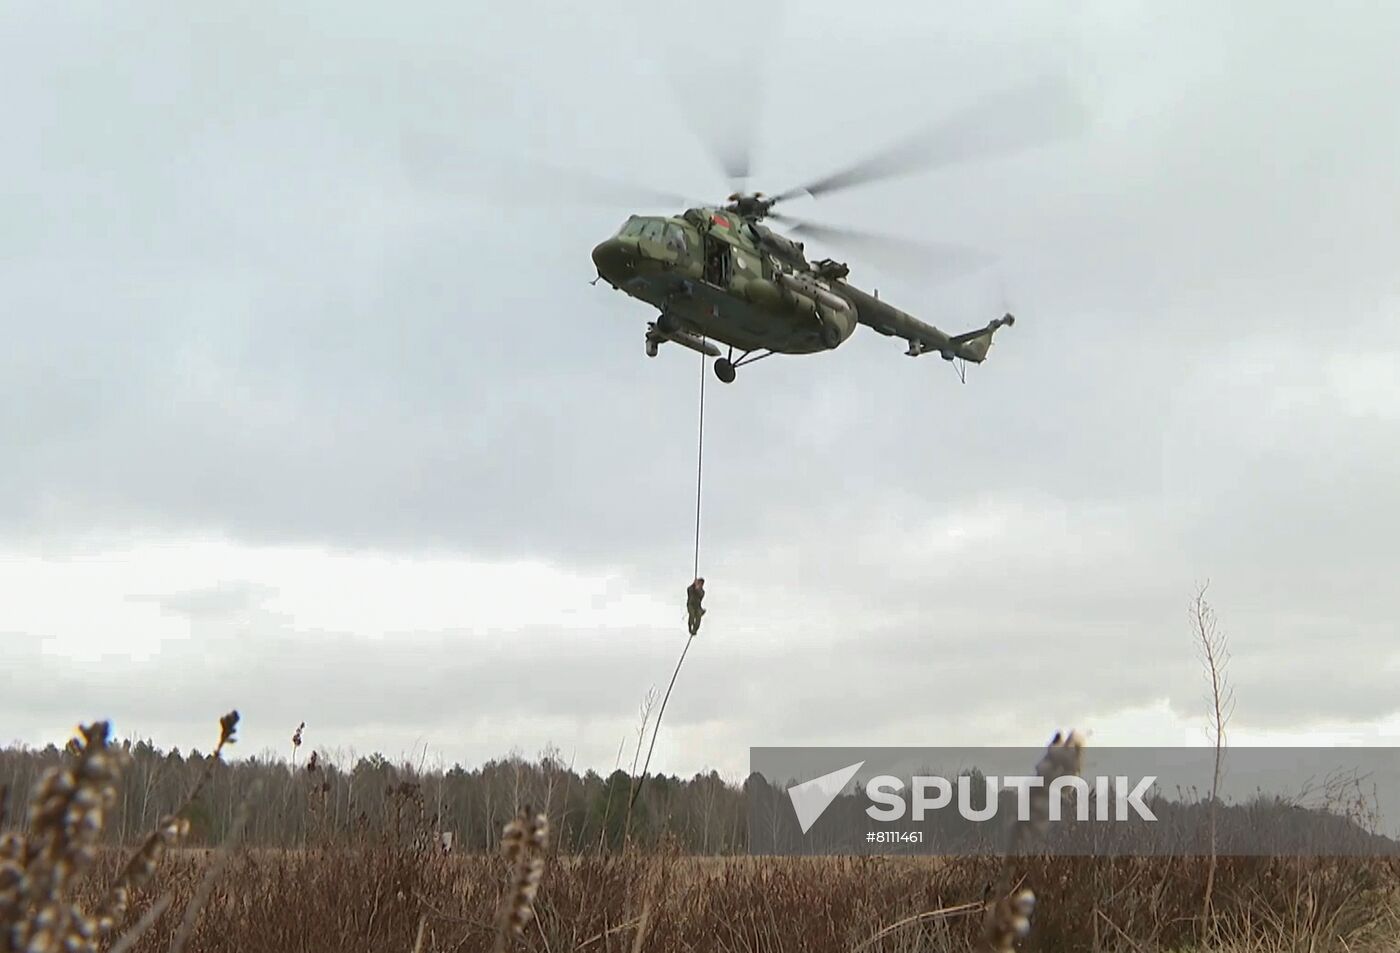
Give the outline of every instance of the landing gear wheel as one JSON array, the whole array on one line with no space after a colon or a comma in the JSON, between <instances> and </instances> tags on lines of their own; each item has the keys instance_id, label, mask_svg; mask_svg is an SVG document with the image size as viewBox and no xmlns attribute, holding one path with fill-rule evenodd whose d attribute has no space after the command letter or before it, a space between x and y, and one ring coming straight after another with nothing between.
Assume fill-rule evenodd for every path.
<instances>
[{"instance_id":1,"label":"landing gear wheel","mask_svg":"<svg viewBox=\"0 0 1400 953\"><path fill-rule=\"evenodd\" d=\"M733 382L736 377L736 369L733 363L729 360L725 358L720 358L715 361L714 367L715 373L720 381L727 384Z\"/></svg>"},{"instance_id":2,"label":"landing gear wheel","mask_svg":"<svg viewBox=\"0 0 1400 953\"><path fill-rule=\"evenodd\" d=\"M680 325L678 320L674 315L663 312L658 315L656 322L655 322L657 329L667 334L671 334L680 330Z\"/></svg>"},{"instance_id":3,"label":"landing gear wheel","mask_svg":"<svg viewBox=\"0 0 1400 953\"><path fill-rule=\"evenodd\" d=\"M648 339L645 346L647 356L653 358L658 355L658 345L656 341Z\"/></svg>"},{"instance_id":4,"label":"landing gear wheel","mask_svg":"<svg viewBox=\"0 0 1400 953\"><path fill-rule=\"evenodd\" d=\"M823 322L821 326L820 336L825 347L829 349L834 349L841 344L841 330L833 324Z\"/></svg>"}]
</instances>

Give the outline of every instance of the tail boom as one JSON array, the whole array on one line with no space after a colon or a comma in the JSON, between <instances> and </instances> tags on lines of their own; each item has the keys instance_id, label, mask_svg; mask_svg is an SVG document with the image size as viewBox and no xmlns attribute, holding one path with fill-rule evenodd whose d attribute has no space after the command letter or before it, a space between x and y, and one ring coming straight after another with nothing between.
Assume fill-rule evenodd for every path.
<instances>
[{"instance_id":1,"label":"tail boom","mask_svg":"<svg viewBox=\"0 0 1400 953\"><path fill-rule=\"evenodd\" d=\"M1000 327L1014 325L1015 317L1009 312L980 329L956 335L949 335L901 310L857 289L846 286L841 290L856 301L859 321L883 335L902 338L908 342L909 348L905 353L910 357L932 352L938 353L946 360L961 359L974 363L980 363L985 360L993 335Z\"/></svg>"}]
</instances>

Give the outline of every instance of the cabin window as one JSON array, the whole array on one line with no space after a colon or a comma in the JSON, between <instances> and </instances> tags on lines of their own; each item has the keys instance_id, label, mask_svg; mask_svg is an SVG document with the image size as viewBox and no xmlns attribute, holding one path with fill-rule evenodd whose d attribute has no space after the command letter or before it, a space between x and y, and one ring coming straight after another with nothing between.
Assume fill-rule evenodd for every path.
<instances>
[{"instance_id":1,"label":"cabin window","mask_svg":"<svg viewBox=\"0 0 1400 953\"><path fill-rule=\"evenodd\" d=\"M685 231L682 227L672 224L668 224L665 229L665 242L668 248L680 255L685 255L688 250Z\"/></svg>"},{"instance_id":2,"label":"cabin window","mask_svg":"<svg viewBox=\"0 0 1400 953\"><path fill-rule=\"evenodd\" d=\"M641 236L645 220L636 216L631 216L618 230L617 235L621 237L636 237Z\"/></svg>"},{"instance_id":3,"label":"cabin window","mask_svg":"<svg viewBox=\"0 0 1400 953\"><path fill-rule=\"evenodd\" d=\"M641 238L646 241L651 241L659 243L663 240L665 228L665 223L658 219L645 220L641 233Z\"/></svg>"}]
</instances>

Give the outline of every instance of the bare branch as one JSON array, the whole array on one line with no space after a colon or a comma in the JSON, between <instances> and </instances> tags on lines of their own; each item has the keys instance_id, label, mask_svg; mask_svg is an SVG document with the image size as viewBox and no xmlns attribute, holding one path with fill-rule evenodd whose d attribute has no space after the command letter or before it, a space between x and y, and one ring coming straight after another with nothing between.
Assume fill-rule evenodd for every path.
<instances>
[{"instance_id":1,"label":"bare branch","mask_svg":"<svg viewBox=\"0 0 1400 953\"><path fill-rule=\"evenodd\" d=\"M1209 585L1209 581L1198 587L1189 607L1189 615L1199 654L1208 679L1210 716L1208 727L1215 749L1209 808L1209 860L1201 916L1202 942L1206 939L1209 930L1214 881L1217 867L1217 821L1218 793L1222 772L1223 752L1226 745L1226 726L1234 710L1234 694L1227 677L1227 669L1230 656L1226 640L1218 627L1216 614L1206 598Z\"/></svg>"}]
</instances>

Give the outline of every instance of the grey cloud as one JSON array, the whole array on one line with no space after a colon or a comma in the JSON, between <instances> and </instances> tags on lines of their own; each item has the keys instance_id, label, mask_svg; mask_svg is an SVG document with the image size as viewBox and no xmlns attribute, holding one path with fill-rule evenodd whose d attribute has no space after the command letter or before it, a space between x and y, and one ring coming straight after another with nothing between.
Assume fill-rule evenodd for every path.
<instances>
[{"instance_id":1,"label":"grey cloud","mask_svg":"<svg viewBox=\"0 0 1400 953\"><path fill-rule=\"evenodd\" d=\"M256 34L230 25L152 26L146 57L124 61L93 23L55 38L37 72L67 70L97 46L133 85L115 85L97 72L72 72L57 132L39 121L58 93L24 109L14 178L38 207L12 224L11 314L35 314L15 389L35 410L16 425L34 451L9 478L10 525L48 534L95 521L214 526L245 535L551 553L597 560L627 549L654 552L668 537L627 520L632 500L652 511L671 507L684 472L692 385L682 359L639 362L635 338L645 312L619 295L585 287L588 246L624 209L584 214L573 208L518 209L420 188L406 178L398 150L404 131L458 129L464 165L483 150L538 152L541 142L579 144L606 165L626 118L599 113L579 123L564 89L627 76L623 40L602 41L599 17L569 22L598 43L536 49L562 71L521 80L491 35L512 25L499 10L474 33L457 17L391 24L353 12L340 24L273 17ZM951 14L908 24L913 39L953 46L954 22L983 44L1037 48L1073 33L1082 82L1099 70L1101 128L1087 139L1018 160L880 187L834 208L912 231L965 232L1008 255L1004 270L1025 319L963 389L939 366L902 361L887 340L860 340L838 354L757 367L734 392L715 396L714 449L742 485L714 511L737 514L726 532L757 524L748 486L818 510L867 486L945 501L991 485L1087 495L1153 492L1162 461L1151 429L1132 424L1161 415L1161 396L1244 324L1303 331L1325 299L1334 342L1351 319L1345 303L1376 287L1394 224L1356 196L1385 171L1373 158L1394 145L1394 125L1326 107L1308 81L1363 93L1384 50L1360 35L1342 66L1318 54L1299 59L1288 84L1272 84L1274 50L1312 44L1306 24L1253 40L1227 32L1229 16L1198 9L1153 41L1202 59L1175 97L1153 91L1183 68L1168 56L1126 64L1120 48L1147 43L1146 26L1099 10L1073 22L1034 17L1014 40L994 40ZM976 74L951 87L938 70L899 64L956 103L1003 82ZM1367 136L1368 147L1321 153L1308 121ZM869 139L803 149L804 163L829 168ZM673 120L653 132L664 156L689 149L683 123ZM775 140L807 105L782 96L764 136ZM821 82L855 110L862 90L856 70ZM936 110L938 100L911 77L908 102ZM986 308L937 318L950 325L983 320ZM597 522L612 524L608 550L595 544ZM911 287L911 309L939 302ZM878 49L877 17L859 34ZM1128 93L1140 85L1147 104L1137 113ZM127 123L117 140L100 114ZM39 487L61 504L39 510ZM634 59L667 57L646 46Z\"/></svg>"},{"instance_id":2,"label":"grey cloud","mask_svg":"<svg viewBox=\"0 0 1400 953\"><path fill-rule=\"evenodd\" d=\"M235 707L243 713L247 747L273 746L302 719L319 724L319 736L331 745L385 731L407 735L420 732L465 745L473 740L458 729L494 719L529 719L543 725L569 725L566 734L537 737L538 744L589 742L583 725L630 717L647 684L671 659L671 648L655 632L621 629L579 632L534 628L498 633L484 641L474 632L388 633L382 638L293 629L276 617L251 615L231 620L196 620L188 639L167 642L158 654L140 662L114 654L97 663L80 663L43 654L37 640L27 650L23 644L7 647L9 677L0 718L7 725L65 724L75 717L110 717L122 732L154 725L199 744L198 726ZM474 757L502 754L509 745L497 740L497 751L478 743Z\"/></svg>"},{"instance_id":3,"label":"grey cloud","mask_svg":"<svg viewBox=\"0 0 1400 953\"><path fill-rule=\"evenodd\" d=\"M187 617L193 621L214 620L225 621L255 614L264 620L278 617L263 608L264 604L278 593L275 588L242 581L223 581L213 585L162 596L144 596L134 595L127 598L156 602L164 612Z\"/></svg>"}]
</instances>

